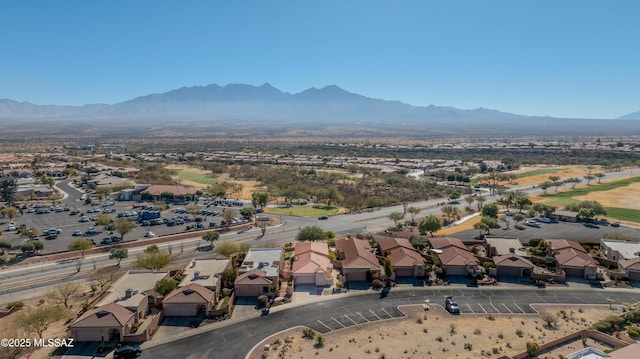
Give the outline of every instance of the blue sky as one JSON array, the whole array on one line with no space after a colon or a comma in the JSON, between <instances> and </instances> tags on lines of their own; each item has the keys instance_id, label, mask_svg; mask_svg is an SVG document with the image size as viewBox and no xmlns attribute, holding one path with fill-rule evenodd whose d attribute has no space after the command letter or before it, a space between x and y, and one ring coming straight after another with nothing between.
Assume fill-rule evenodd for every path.
<instances>
[{"instance_id":1,"label":"blue sky","mask_svg":"<svg viewBox=\"0 0 640 359\"><path fill-rule=\"evenodd\" d=\"M0 97L41 104L117 103L140 95L163 92L184 86L237 83L259 85L266 82L291 94L312 87L336 84L349 91L371 97L403 101L415 105L441 105L467 109L482 107L523 114L583 118L613 118L640 109L640 1L541 0L397 1L301 1L140 1L52 1L0 0Z\"/></svg>"}]
</instances>

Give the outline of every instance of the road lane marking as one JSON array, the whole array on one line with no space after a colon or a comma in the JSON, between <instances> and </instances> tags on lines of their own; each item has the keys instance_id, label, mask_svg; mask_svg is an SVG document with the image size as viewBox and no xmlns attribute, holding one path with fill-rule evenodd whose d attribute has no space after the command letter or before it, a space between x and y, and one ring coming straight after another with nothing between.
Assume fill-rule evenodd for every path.
<instances>
[{"instance_id":1,"label":"road lane marking","mask_svg":"<svg viewBox=\"0 0 640 359\"><path fill-rule=\"evenodd\" d=\"M486 315L487 312L484 308L479 302L478 305L484 312Z\"/></svg>"},{"instance_id":2,"label":"road lane marking","mask_svg":"<svg viewBox=\"0 0 640 359\"><path fill-rule=\"evenodd\" d=\"M505 305L507 304L501 303L504 308L510 313L514 313L509 309L511 308L509 308Z\"/></svg>"},{"instance_id":3,"label":"road lane marking","mask_svg":"<svg viewBox=\"0 0 640 359\"><path fill-rule=\"evenodd\" d=\"M468 310L472 313L475 313L472 309L468 303L465 303L465 305L470 309Z\"/></svg>"},{"instance_id":4,"label":"road lane marking","mask_svg":"<svg viewBox=\"0 0 640 359\"><path fill-rule=\"evenodd\" d=\"M526 312L521 308L521 307L516 304L518 303L514 303L514 304L518 309L524 313Z\"/></svg>"},{"instance_id":5,"label":"road lane marking","mask_svg":"<svg viewBox=\"0 0 640 359\"><path fill-rule=\"evenodd\" d=\"M378 315L371 310L368 311L374 315L374 316L378 318L378 320L382 320Z\"/></svg>"},{"instance_id":6,"label":"road lane marking","mask_svg":"<svg viewBox=\"0 0 640 359\"><path fill-rule=\"evenodd\" d=\"M347 327L333 317L330 318L333 320L344 328L345 328Z\"/></svg>"},{"instance_id":7,"label":"road lane marking","mask_svg":"<svg viewBox=\"0 0 640 359\"><path fill-rule=\"evenodd\" d=\"M358 325L358 323L357 323L348 316L349 315L344 314L345 317L351 321L354 325Z\"/></svg>"},{"instance_id":8,"label":"road lane marking","mask_svg":"<svg viewBox=\"0 0 640 359\"><path fill-rule=\"evenodd\" d=\"M334 329L328 326L321 321L319 320L316 321L325 327L329 329L329 331L333 331Z\"/></svg>"},{"instance_id":9,"label":"road lane marking","mask_svg":"<svg viewBox=\"0 0 640 359\"><path fill-rule=\"evenodd\" d=\"M501 313L500 312L492 303L489 304L495 309L497 313Z\"/></svg>"}]
</instances>

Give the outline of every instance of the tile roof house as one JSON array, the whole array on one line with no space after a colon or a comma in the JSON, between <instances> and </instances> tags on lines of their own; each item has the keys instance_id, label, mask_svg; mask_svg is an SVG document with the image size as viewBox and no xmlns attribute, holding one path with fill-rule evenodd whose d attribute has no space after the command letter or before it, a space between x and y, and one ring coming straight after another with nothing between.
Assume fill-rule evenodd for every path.
<instances>
[{"instance_id":1,"label":"tile roof house","mask_svg":"<svg viewBox=\"0 0 640 359\"><path fill-rule=\"evenodd\" d=\"M396 238L390 237L388 238L384 238L377 241L381 254L389 259L393 268L395 278L396 277L420 277L425 275L425 259L416 251L407 238Z\"/></svg>"},{"instance_id":2,"label":"tile roof house","mask_svg":"<svg viewBox=\"0 0 640 359\"><path fill-rule=\"evenodd\" d=\"M238 269L239 274L234 283L235 293L236 296L258 296L264 294L275 295L279 288L279 284L280 268L283 252L282 248L251 248L247 253L243 262Z\"/></svg>"},{"instance_id":3,"label":"tile roof house","mask_svg":"<svg viewBox=\"0 0 640 359\"><path fill-rule=\"evenodd\" d=\"M329 259L328 244L321 242L302 242L295 245L294 253L292 257L292 271L293 279L295 284L315 284L315 286L324 286L332 284L332 275L333 265Z\"/></svg>"},{"instance_id":4,"label":"tile roof house","mask_svg":"<svg viewBox=\"0 0 640 359\"><path fill-rule=\"evenodd\" d=\"M505 254L507 255L496 256L492 258L496 267L498 277L531 278L534 269L534 265L528 258L519 256L514 254Z\"/></svg>"},{"instance_id":5,"label":"tile roof house","mask_svg":"<svg viewBox=\"0 0 640 359\"><path fill-rule=\"evenodd\" d=\"M619 269L624 272L624 276L632 280L640 280L640 243L628 241L607 239L601 239L601 250L606 256L608 260L617 261Z\"/></svg>"},{"instance_id":6,"label":"tile roof house","mask_svg":"<svg viewBox=\"0 0 640 359\"><path fill-rule=\"evenodd\" d=\"M120 305L115 303L111 303L100 307L94 308L84 313L80 317L70 324L70 330L71 336L74 340L79 342L90 341L96 342L116 340L123 341L125 335L129 334L131 327L135 321L136 317L135 313Z\"/></svg>"},{"instance_id":7,"label":"tile roof house","mask_svg":"<svg viewBox=\"0 0 640 359\"><path fill-rule=\"evenodd\" d=\"M128 309L136 314L137 319L142 319L145 315L147 311L149 302L149 296L148 292L154 289L156 282L160 280L168 277L168 272L158 272L146 270L130 270L122 276L109 288L105 297L96 304L97 308L112 303L116 303Z\"/></svg>"},{"instance_id":8,"label":"tile roof house","mask_svg":"<svg viewBox=\"0 0 640 359\"><path fill-rule=\"evenodd\" d=\"M439 237L437 238L429 238L432 247L437 254L442 264L444 272L448 275L465 275L476 272L479 261L467 248L460 239L448 237Z\"/></svg>"},{"instance_id":9,"label":"tile roof house","mask_svg":"<svg viewBox=\"0 0 640 359\"><path fill-rule=\"evenodd\" d=\"M368 241L354 238L344 238L335 241L336 253L336 257L346 281L369 281L380 278L381 268L377 258L373 253Z\"/></svg>"},{"instance_id":10,"label":"tile roof house","mask_svg":"<svg viewBox=\"0 0 640 359\"><path fill-rule=\"evenodd\" d=\"M624 259L618 260L618 268L624 272L626 277L632 280L640 280L640 257L629 259Z\"/></svg>"},{"instance_id":11,"label":"tile roof house","mask_svg":"<svg viewBox=\"0 0 640 359\"><path fill-rule=\"evenodd\" d=\"M220 293L222 284L221 275L223 271L231 267L231 261L228 259L207 258L205 259L195 259L184 269L183 273L184 277L177 287L185 286L192 283L196 283L217 293Z\"/></svg>"},{"instance_id":12,"label":"tile roof house","mask_svg":"<svg viewBox=\"0 0 640 359\"><path fill-rule=\"evenodd\" d=\"M210 310L214 309L216 293L197 283L191 283L184 286L177 288L164 297L162 304L165 316L195 316L201 314L207 314Z\"/></svg>"},{"instance_id":13,"label":"tile roof house","mask_svg":"<svg viewBox=\"0 0 640 359\"><path fill-rule=\"evenodd\" d=\"M585 250L578 242L570 240L558 239L546 240L550 250L557 262L558 268L563 270L567 276L582 277L582 278L595 280L598 276L597 268L598 264Z\"/></svg>"}]
</instances>

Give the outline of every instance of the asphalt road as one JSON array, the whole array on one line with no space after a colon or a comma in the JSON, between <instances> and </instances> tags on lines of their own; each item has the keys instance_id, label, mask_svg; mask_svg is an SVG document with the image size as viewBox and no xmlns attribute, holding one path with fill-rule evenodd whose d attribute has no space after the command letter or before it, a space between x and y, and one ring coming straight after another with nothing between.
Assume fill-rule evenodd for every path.
<instances>
[{"instance_id":1,"label":"asphalt road","mask_svg":"<svg viewBox=\"0 0 640 359\"><path fill-rule=\"evenodd\" d=\"M607 298L612 298L618 303L632 303L640 301L640 294L632 292L616 292L609 290L581 290L549 289L543 290L521 289L477 289L429 288L429 289L393 291L384 300L376 293L371 293L309 304L280 311L272 311L269 315L261 316L257 313L255 318L214 330L210 332L145 349L140 358L182 358L187 359L222 358L227 359L244 358L250 349L268 336L295 326L307 326L322 333L350 326L401 316L398 305L423 304L427 298L433 304L443 304L443 295L453 295L462 309L463 313L472 313L474 308L479 313L534 313L529 304L536 303L607 304Z\"/></svg>"}]
</instances>

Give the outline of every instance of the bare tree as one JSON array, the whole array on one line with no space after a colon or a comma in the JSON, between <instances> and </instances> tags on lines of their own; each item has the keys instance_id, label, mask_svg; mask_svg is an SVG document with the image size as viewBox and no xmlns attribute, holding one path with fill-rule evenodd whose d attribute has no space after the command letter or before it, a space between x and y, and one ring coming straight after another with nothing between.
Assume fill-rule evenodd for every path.
<instances>
[{"instance_id":1,"label":"bare tree","mask_svg":"<svg viewBox=\"0 0 640 359\"><path fill-rule=\"evenodd\" d=\"M119 268L115 267L105 267L97 269L89 274L89 279L93 282L100 286L101 292L107 284L113 281L119 277L120 273Z\"/></svg>"},{"instance_id":2,"label":"bare tree","mask_svg":"<svg viewBox=\"0 0 640 359\"><path fill-rule=\"evenodd\" d=\"M72 282L67 282L56 285L46 296L59 304L63 304L65 308L69 308L68 301L73 298L79 296L81 288L80 284Z\"/></svg>"},{"instance_id":3,"label":"bare tree","mask_svg":"<svg viewBox=\"0 0 640 359\"><path fill-rule=\"evenodd\" d=\"M63 318L68 312L62 307L49 305L42 305L18 314L15 319L16 326L29 333L36 333L41 340L44 332L48 329L48 327L52 324Z\"/></svg>"}]
</instances>

